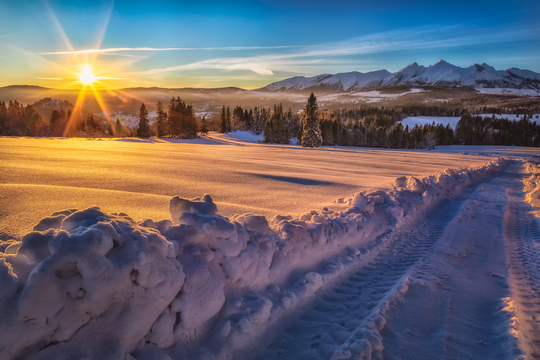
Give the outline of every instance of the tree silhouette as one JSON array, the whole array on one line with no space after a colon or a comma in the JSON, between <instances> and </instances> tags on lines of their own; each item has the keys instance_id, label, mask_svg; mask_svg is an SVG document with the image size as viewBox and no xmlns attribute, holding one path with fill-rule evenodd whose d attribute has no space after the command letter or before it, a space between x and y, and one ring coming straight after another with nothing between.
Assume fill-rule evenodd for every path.
<instances>
[{"instance_id":1,"label":"tree silhouette","mask_svg":"<svg viewBox=\"0 0 540 360\"><path fill-rule=\"evenodd\" d=\"M148 138L151 136L150 131L148 116L148 112L145 107L144 102L141 106L139 114L139 126L137 130L137 137L142 138Z\"/></svg>"},{"instance_id":2,"label":"tree silhouette","mask_svg":"<svg viewBox=\"0 0 540 360\"><path fill-rule=\"evenodd\" d=\"M318 119L318 110L317 101L315 95L311 93L304 110L305 119L304 120L303 133L302 137L301 142L302 147L319 147L322 142L320 127Z\"/></svg>"},{"instance_id":3,"label":"tree silhouette","mask_svg":"<svg viewBox=\"0 0 540 360\"><path fill-rule=\"evenodd\" d=\"M220 128L219 132L223 133L227 133L228 131L227 122L226 109L224 105L222 108L222 109L220 121Z\"/></svg>"},{"instance_id":4,"label":"tree silhouette","mask_svg":"<svg viewBox=\"0 0 540 360\"><path fill-rule=\"evenodd\" d=\"M231 132L232 131L231 120L231 115L229 107L227 107L226 112L226 116L227 132Z\"/></svg>"},{"instance_id":5,"label":"tree silhouette","mask_svg":"<svg viewBox=\"0 0 540 360\"><path fill-rule=\"evenodd\" d=\"M201 127L199 131L201 135L207 135L208 131L208 127L207 126L205 117L203 115Z\"/></svg>"},{"instance_id":6,"label":"tree silhouette","mask_svg":"<svg viewBox=\"0 0 540 360\"><path fill-rule=\"evenodd\" d=\"M161 138L167 135L167 113L165 112L162 104L161 101L158 101L156 106L157 110L157 135L160 139Z\"/></svg>"}]
</instances>

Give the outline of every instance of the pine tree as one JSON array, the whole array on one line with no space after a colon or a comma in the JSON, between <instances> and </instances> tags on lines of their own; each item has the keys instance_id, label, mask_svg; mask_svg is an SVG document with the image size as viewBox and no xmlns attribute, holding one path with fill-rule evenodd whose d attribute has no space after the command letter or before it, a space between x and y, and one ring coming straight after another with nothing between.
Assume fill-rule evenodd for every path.
<instances>
[{"instance_id":1,"label":"pine tree","mask_svg":"<svg viewBox=\"0 0 540 360\"><path fill-rule=\"evenodd\" d=\"M148 112L145 107L144 102L141 106L139 116L139 126L137 130L137 137L142 138L149 138L151 134L150 135L150 130L148 116Z\"/></svg>"},{"instance_id":2,"label":"pine tree","mask_svg":"<svg viewBox=\"0 0 540 360\"><path fill-rule=\"evenodd\" d=\"M51 135L52 137L62 136L63 129L61 129L61 114L58 110L53 110L50 117L49 124Z\"/></svg>"},{"instance_id":3,"label":"pine tree","mask_svg":"<svg viewBox=\"0 0 540 360\"><path fill-rule=\"evenodd\" d=\"M87 138L94 138L100 134L101 128L99 124L91 114L82 125L83 131L84 131Z\"/></svg>"},{"instance_id":4,"label":"pine tree","mask_svg":"<svg viewBox=\"0 0 540 360\"><path fill-rule=\"evenodd\" d=\"M178 97L178 99L172 98L169 106L168 121L168 136L184 139L191 139L197 137L198 128L192 105L188 105Z\"/></svg>"},{"instance_id":5,"label":"pine tree","mask_svg":"<svg viewBox=\"0 0 540 360\"><path fill-rule=\"evenodd\" d=\"M197 137L198 127L192 105L187 105L183 110L183 115L182 132L181 137L187 139L192 139Z\"/></svg>"},{"instance_id":6,"label":"pine tree","mask_svg":"<svg viewBox=\"0 0 540 360\"><path fill-rule=\"evenodd\" d=\"M333 144L331 145L341 145L341 140L342 126L341 119L339 113L338 113L332 124L332 132Z\"/></svg>"},{"instance_id":7,"label":"pine tree","mask_svg":"<svg viewBox=\"0 0 540 360\"><path fill-rule=\"evenodd\" d=\"M285 144L289 144L289 138L287 129L287 125L284 117L282 104L277 105L274 105L274 108L270 118L265 125L265 142L278 143Z\"/></svg>"},{"instance_id":8,"label":"pine tree","mask_svg":"<svg viewBox=\"0 0 540 360\"><path fill-rule=\"evenodd\" d=\"M170 101L168 115L167 126L168 130L167 132L169 136L174 137L172 136L177 136L177 130L178 117L176 111L176 100L173 96Z\"/></svg>"},{"instance_id":9,"label":"pine tree","mask_svg":"<svg viewBox=\"0 0 540 360\"><path fill-rule=\"evenodd\" d=\"M318 117L318 110L317 103L315 95L312 92L309 97L306 105L304 111L304 115L305 117L304 121L303 132L301 142L302 147L319 147L322 142L320 127Z\"/></svg>"},{"instance_id":10,"label":"pine tree","mask_svg":"<svg viewBox=\"0 0 540 360\"><path fill-rule=\"evenodd\" d=\"M274 135L274 129L273 122L269 119L265 122L263 131L264 135L264 142L267 143L273 143L275 142Z\"/></svg>"},{"instance_id":11,"label":"pine tree","mask_svg":"<svg viewBox=\"0 0 540 360\"><path fill-rule=\"evenodd\" d=\"M123 136L124 130L123 132L123 127L121 123L119 118L117 118L115 126L115 134L113 134L117 137L119 137Z\"/></svg>"},{"instance_id":12,"label":"pine tree","mask_svg":"<svg viewBox=\"0 0 540 360\"><path fill-rule=\"evenodd\" d=\"M234 131L239 130L244 130L245 126L244 111L241 106L237 106L233 111L232 118L232 126L234 130Z\"/></svg>"},{"instance_id":13,"label":"pine tree","mask_svg":"<svg viewBox=\"0 0 540 360\"><path fill-rule=\"evenodd\" d=\"M66 125L63 131L62 136L69 136L70 131L71 129L69 128L74 128L75 126L71 123L75 121L75 117L74 117L71 109L68 109L66 113L66 119L65 121ZM72 118L73 116L73 120Z\"/></svg>"},{"instance_id":14,"label":"pine tree","mask_svg":"<svg viewBox=\"0 0 540 360\"><path fill-rule=\"evenodd\" d=\"M220 121L220 128L219 132L224 133L228 132L227 129L227 121L225 105L224 107L223 105L222 109Z\"/></svg>"},{"instance_id":15,"label":"pine tree","mask_svg":"<svg viewBox=\"0 0 540 360\"><path fill-rule=\"evenodd\" d=\"M199 131L201 135L207 135L208 133L208 128L207 126L205 117L203 115L201 127Z\"/></svg>"},{"instance_id":16,"label":"pine tree","mask_svg":"<svg viewBox=\"0 0 540 360\"><path fill-rule=\"evenodd\" d=\"M46 135L46 125L43 121L40 115L28 104L24 109L22 114L23 116L22 122L28 124L27 133L26 135L33 136L42 136Z\"/></svg>"},{"instance_id":17,"label":"pine tree","mask_svg":"<svg viewBox=\"0 0 540 360\"><path fill-rule=\"evenodd\" d=\"M276 127L276 132L277 142L283 144L289 144L289 137L287 125L287 122L283 113L283 107L281 103L280 104L274 107L276 113L276 117L275 118L277 126Z\"/></svg>"},{"instance_id":18,"label":"pine tree","mask_svg":"<svg viewBox=\"0 0 540 360\"><path fill-rule=\"evenodd\" d=\"M232 131L231 122L231 114L229 108L230 107L227 107L226 112L227 128L227 132L231 132Z\"/></svg>"},{"instance_id":19,"label":"pine tree","mask_svg":"<svg viewBox=\"0 0 540 360\"><path fill-rule=\"evenodd\" d=\"M7 108L5 102L0 102L0 135L7 135L8 133L8 121Z\"/></svg>"},{"instance_id":20,"label":"pine tree","mask_svg":"<svg viewBox=\"0 0 540 360\"><path fill-rule=\"evenodd\" d=\"M401 148L402 143L403 139L403 127L401 123L397 123L391 130L390 139L390 147L396 149Z\"/></svg>"},{"instance_id":21,"label":"pine tree","mask_svg":"<svg viewBox=\"0 0 540 360\"><path fill-rule=\"evenodd\" d=\"M185 103L179 97L175 100L174 96L171 100L169 107L168 121L169 125L169 136L178 138L182 138L183 131L185 126L184 125L184 121Z\"/></svg>"},{"instance_id":22,"label":"pine tree","mask_svg":"<svg viewBox=\"0 0 540 360\"><path fill-rule=\"evenodd\" d=\"M156 107L157 109L157 135L160 139L161 138L167 135L167 114L164 110L162 103L159 100Z\"/></svg>"}]
</instances>

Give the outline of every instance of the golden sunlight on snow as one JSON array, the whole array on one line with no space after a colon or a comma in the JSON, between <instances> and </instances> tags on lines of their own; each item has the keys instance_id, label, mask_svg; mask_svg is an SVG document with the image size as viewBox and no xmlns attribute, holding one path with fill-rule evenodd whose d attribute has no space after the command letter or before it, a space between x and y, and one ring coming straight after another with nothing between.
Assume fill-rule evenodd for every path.
<instances>
[{"instance_id":1,"label":"golden sunlight on snow","mask_svg":"<svg viewBox=\"0 0 540 360\"><path fill-rule=\"evenodd\" d=\"M340 206L335 202L339 198L348 198L357 191L390 188L397 176L424 177L449 167L462 167L482 164L492 159L478 156L419 151L324 147L319 149L305 149L295 146L270 145L227 142L217 136L211 139L202 139L177 143L161 140L149 143L134 139L93 140L79 139L62 139L0 138L0 155L2 162L0 189L0 202L10 206L2 206L0 212L0 227L5 233L0 235L19 236L31 230L40 219L63 209L97 206L108 212L124 212L136 220L169 218L169 199L176 194L188 199L210 193L218 207L220 214L227 216L242 213L262 214L270 218L277 214L286 215L297 215L326 206Z\"/></svg>"}]
</instances>

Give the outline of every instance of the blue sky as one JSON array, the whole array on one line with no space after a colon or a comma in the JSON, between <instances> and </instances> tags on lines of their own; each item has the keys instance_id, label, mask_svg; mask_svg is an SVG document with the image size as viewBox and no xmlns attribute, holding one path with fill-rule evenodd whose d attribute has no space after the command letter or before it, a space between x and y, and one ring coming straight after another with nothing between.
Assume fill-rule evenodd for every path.
<instances>
[{"instance_id":1,"label":"blue sky","mask_svg":"<svg viewBox=\"0 0 540 360\"><path fill-rule=\"evenodd\" d=\"M15 84L33 84L58 88L77 87L77 74L86 63L91 64L95 74L101 77L102 86L114 88L140 86L183 87L212 87L233 86L256 88L290 76L385 69L394 72L414 61L426 66L443 59L460 67L485 62L501 70L512 66L540 72L540 1L402 1L159 1L56 1L2 0L0 4L0 86Z\"/></svg>"}]
</instances>

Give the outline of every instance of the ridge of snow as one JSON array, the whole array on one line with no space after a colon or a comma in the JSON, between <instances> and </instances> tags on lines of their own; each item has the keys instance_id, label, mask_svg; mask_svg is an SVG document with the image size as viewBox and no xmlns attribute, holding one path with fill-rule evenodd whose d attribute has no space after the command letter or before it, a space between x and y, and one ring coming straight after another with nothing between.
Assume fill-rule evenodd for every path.
<instances>
[{"instance_id":1,"label":"ridge of snow","mask_svg":"<svg viewBox=\"0 0 540 360\"><path fill-rule=\"evenodd\" d=\"M524 179L524 183L525 201L532 206L537 208L540 207L540 166L536 163L529 160L525 164L525 168L527 173L531 174L528 178ZM535 214L538 217L540 217L540 211Z\"/></svg>"}]
</instances>

